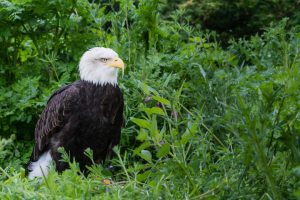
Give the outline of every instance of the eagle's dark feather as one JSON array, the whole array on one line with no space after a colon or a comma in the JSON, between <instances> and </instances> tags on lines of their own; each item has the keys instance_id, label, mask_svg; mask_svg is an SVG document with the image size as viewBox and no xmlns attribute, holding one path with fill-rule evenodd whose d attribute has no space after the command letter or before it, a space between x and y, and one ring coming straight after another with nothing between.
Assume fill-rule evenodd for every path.
<instances>
[{"instance_id":1,"label":"eagle's dark feather","mask_svg":"<svg viewBox=\"0 0 300 200\"><path fill-rule=\"evenodd\" d=\"M98 163L104 161L106 156L111 153L113 147L119 143L121 131L121 127L123 120L123 96L118 86L114 86L110 84L102 85L97 85L86 81L80 80L64 87L56 91L50 98L45 109L42 113L37 123L35 130L35 145L31 157L30 162L36 162L43 153L50 150L52 159L55 161L57 171L61 171L68 167L65 163L60 161L61 157L57 150L60 147L64 147L67 152L79 163L81 169L92 163L84 154L85 149L90 148L93 150L94 160Z\"/></svg>"}]
</instances>

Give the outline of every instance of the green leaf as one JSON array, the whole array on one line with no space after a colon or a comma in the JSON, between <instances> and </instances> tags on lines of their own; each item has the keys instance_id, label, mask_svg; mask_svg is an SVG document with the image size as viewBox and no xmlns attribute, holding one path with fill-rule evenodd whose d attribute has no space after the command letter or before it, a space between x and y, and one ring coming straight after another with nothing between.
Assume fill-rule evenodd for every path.
<instances>
[{"instance_id":1,"label":"green leaf","mask_svg":"<svg viewBox=\"0 0 300 200\"><path fill-rule=\"evenodd\" d=\"M151 121L150 130L150 134L152 138L153 139L157 142L161 141L162 137L159 132L157 124L156 115L153 115Z\"/></svg>"},{"instance_id":2,"label":"green leaf","mask_svg":"<svg viewBox=\"0 0 300 200\"><path fill-rule=\"evenodd\" d=\"M150 123L146 120L138 118L132 118L131 121L132 121L140 127L143 128L149 129L150 127Z\"/></svg>"},{"instance_id":3,"label":"green leaf","mask_svg":"<svg viewBox=\"0 0 300 200\"><path fill-rule=\"evenodd\" d=\"M149 171L147 171L143 173L138 174L137 176L137 180L140 181L144 181L148 176L149 178L149 176L151 173L151 171L147 170Z\"/></svg>"},{"instance_id":4,"label":"green leaf","mask_svg":"<svg viewBox=\"0 0 300 200\"><path fill-rule=\"evenodd\" d=\"M148 95L150 94L148 87L146 84L147 83L142 83L142 88L144 93Z\"/></svg>"},{"instance_id":5,"label":"green leaf","mask_svg":"<svg viewBox=\"0 0 300 200\"><path fill-rule=\"evenodd\" d=\"M152 96L153 99L156 100L161 103L165 105L170 106L171 105L169 100L166 99L162 97L158 96Z\"/></svg>"},{"instance_id":6,"label":"green leaf","mask_svg":"<svg viewBox=\"0 0 300 200\"><path fill-rule=\"evenodd\" d=\"M157 153L156 156L159 158L166 156L167 156L170 151L170 145L167 143L163 144L162 146Z\"/></svg>"},{"instance_id":7,"label":"green leaf","mask_svg":"<svg viewBox=\"0 0 300 200\"><path fill-rule=\"evenodd\" d=\"M143 108L142 110L148 114L149 115L155 114L160 115L166 116L165 115L165 114L163 110L161 108L157 107L153 107L151 108Z\"/></svg>"},{"instance_id":8,"label":"green leaf","mask_svg":"<svg viewBox=\"0 0 300 200\"><path fill-rule=\"evenodd\" d=\"M141 150L141 153L138 155L145 160L150 163L152 163L152 155L150 151L146 150Z\"/></svg>"},{"instance_id":9,"label":"green leaf","mask_svg":"<svg viewBox=\"0 0 300 200\"><path fill-rule=\"evenodd\" d=\"M143 141L147 140L148 136L148 134L145 129L141 129L141 132L140 130L138 137L137 135L137 140L142 141Z\"/></svg>"},{"instance_id":10,"label":"green leaf","mask_svg":"<svg viewBox=\"0 0 300 200\"><path fill-rule=\"evenodd\" d=\"M140 145L140 146L135 149L134 148L133 155L136 156L134 155L139 155L141 151L151 146L151 144L147 141L145 141L145 142Z\"/></svg>"}]
</instances>

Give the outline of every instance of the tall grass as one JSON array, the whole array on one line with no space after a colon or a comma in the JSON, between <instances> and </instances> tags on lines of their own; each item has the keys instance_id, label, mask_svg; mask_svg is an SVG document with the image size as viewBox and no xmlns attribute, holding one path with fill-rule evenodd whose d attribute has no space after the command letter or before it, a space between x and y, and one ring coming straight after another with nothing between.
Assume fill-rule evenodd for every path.
<instances>
[{"instance_id":1,"label":"tall grass","mask_svg":"<svg viewBox=\"0 0 300 200\"><path fill-rule=\"evenodd\" d=\"M266 29L264 34L247 40L232 41L226 49L222 48L215 39L215 34L201 32L193 28L181 17L182 11L174 11L168 20L160 16L160 1L152 1L140 0L138 6L135 1L120 1L118 7L81 1L64 1L65 6L55 0L47 2L43 5L49 13L39 12L41 2L34 1L9 3L5 1L1 3L0 13L6 24L11 23L11 30L9 35L2 29L0 42L9 50L0 52L5 59L1 61L0 87L1 93L0 120L2 134L11 137L0 141L0 197L4 199L135 199L296 199L300 195L299 184L299 116L300 89L299 26L287 31L285 20ZM65 159L70 165L70 169L59 175L52 169L48 177L42 180L28 180L22 167L28 158L32 142L34 125L39 114L53 90L66 83L78 79L77 64L79 57L84 51L93 46L107 46L115 49L126 62L127 68L124 77L119 79L119 84L125 94L125 112L126 122L122 132L122 143L115 149L116 157L102 166L96 164L90 167L91 173L86 177L81 174L77 164L69 161L66 153ZM34 17L28 18L30 12Z\"/></svg>"}]
</instances>

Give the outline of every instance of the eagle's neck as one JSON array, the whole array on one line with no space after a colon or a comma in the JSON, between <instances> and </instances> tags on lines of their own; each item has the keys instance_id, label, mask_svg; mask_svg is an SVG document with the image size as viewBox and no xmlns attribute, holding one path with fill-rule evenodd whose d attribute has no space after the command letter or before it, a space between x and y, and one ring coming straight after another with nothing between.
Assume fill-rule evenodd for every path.
<instances>
[{"instance_id":1,"label":"eagle's neck","mask_svg":"<svg viewBox=\"0 0 300 200\"><path fill-rule=\"evenodd\" d=\"M105 80L102 79L101 81L97 80L98 81L87 79L89 80L86 80L82 78L81 79L81 80L92 84L96 86L100 86L111 85L115 87L118 85L117 80L105 79L107 80L103 79Z\"/></svg>"},{"instance_id":2,"label":"eagle's neck","mask_svg":"<svg viewBox=\"0 0 300 200\"><path fill-rule=\"evenodd\" d=\"M96 83L92 81L88 80L81 79L80 81L87 85L93 86L91 87L95 89L96 89L100 87L113 87L117 88L118 86L117 82L114 83L110 82L96 82Z\"/></svg>"},{"instance_id":3,"label":"eagle's neck","mask_svg":"<svg viewBox=\"0 0 300 200\"><path fill-rule=\"evenodd\" d=\"M110 84L114 86L118 85L117 84L117 81L118 71L116 68L108 67L102 67L97 69L90 67L86 67L81 69L80 70L80 76L81 80L83 80L92 83L96 85L103 85Z\"/></svg>"}]
</instances>

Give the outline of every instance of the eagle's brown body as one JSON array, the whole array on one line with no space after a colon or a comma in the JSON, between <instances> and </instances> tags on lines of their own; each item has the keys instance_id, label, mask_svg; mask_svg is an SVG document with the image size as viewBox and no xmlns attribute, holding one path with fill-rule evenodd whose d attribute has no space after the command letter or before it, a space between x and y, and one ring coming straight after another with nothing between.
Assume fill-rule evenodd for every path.
<instances>
[{"instance_id":1,"label":"eagle's brown body","mask_svg":"<svg viewBox=\"0 0 300 200\"><path fill-rule=\"evenodd\" d=\"M63 146L67 153L79 163L81 170L84 170L85 166L91 164L91 160L84 154L85 149L89 148L93 150L94 160L97 163L103 162L107 155L111 153L113 146L119 143L123 118L123 97L119 87L111 84L104 84L102 85L80 80L64 87L56 91L50 98L45 109L42 113L37 123L35 130L35 143L30 162L36 162L42 154L50 150L50 154L56 165L56 170L60 172L68 167L67 163L60 161L61 157L57 150Z\"/></svg>"}]
</instances>

